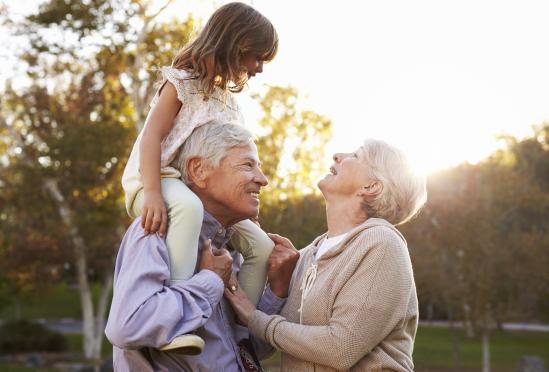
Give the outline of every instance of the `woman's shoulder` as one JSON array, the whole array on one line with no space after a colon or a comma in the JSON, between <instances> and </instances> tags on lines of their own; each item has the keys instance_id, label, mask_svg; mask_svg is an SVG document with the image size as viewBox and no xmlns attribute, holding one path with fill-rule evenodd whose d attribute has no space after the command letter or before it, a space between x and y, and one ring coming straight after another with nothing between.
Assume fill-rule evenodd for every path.
<instances>
[{"instance_id":1,"label":"woman's shoulder","mask_svg":"<svg viewBox=\"0 0 549 372\"><path fill-rule=\"evenodd\" d=\"M349 244L355 245L361 247L361 251L366 251L372 249L379 249L400 252L405 252L408 256L408 250L406 241L402 234L391 224L387 220L376 218L371 218L355 229L351 236L349 238Z\"/></svg>"}]
</instances>

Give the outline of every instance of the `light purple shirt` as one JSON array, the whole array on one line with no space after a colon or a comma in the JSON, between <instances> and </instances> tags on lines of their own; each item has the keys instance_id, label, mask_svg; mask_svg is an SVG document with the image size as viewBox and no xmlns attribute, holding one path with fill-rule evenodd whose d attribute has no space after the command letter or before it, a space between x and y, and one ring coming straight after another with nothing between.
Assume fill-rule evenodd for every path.
<instances>
[{"instance_id":1,"label":"light purple shirt","mask_svg":"<svg viewBox=\"0 0 549 372\"><path fill-rule=\"evenodd\" d=\"M248 336L244 328L234 324L234 314L223 296L224 285L220 277L210 270L195 271L195 275L185 281L170 284L169 258L165 241L156 234L145 235L138 217L129 228L122 242L117 258L115 270L113 298L105 332L113 347L113 362L115 371L243 371L237 341ZM158 348L167 344L177 336L193 331L205 340L205 349L201 354L194 356L159 351ZM213 247L224 247L232 233L231 229L224 229L218 221L205 212L198 248L198 257L200 261L203 242L211 238ZM278 297L267 287L257 308L266 313L274 314L279 312L285 300ZM233 269L237 274L242 264L243 259L240 253L232 251Z\"/></svg>"}]
</instances>

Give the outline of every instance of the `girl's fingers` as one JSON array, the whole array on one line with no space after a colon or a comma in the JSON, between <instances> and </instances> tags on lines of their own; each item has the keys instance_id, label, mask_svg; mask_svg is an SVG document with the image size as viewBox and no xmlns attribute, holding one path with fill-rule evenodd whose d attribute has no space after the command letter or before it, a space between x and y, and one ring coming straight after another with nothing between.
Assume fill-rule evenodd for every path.
<instances>
[{"instance_id":1,"label":"girl's fingers","mask_svg":"<svg viewBox=\"0 0 549 372\"><path fill-rule=\"evenodd\" d=\"M145 226L145 230L146 234L149 234L150 232L153 221L153 219L154 215L152 211L149 211L147 214L147 216Z\"/></svg>"},{"instance_id":2,"label":"girl's fingers","mask_svg":"<svg viewBox=\"0 0 549 372\"><path fill-rule=\"evenodd\" d=\"M141 221L141 226L144 230L145 229L147 213L147 209L145 207L142 212Z\"/></svg>"},{"instance_id":3,"label":"girl's fingers","mask_svg":"<svg viewBox=\"0 0 549 372\"><path fill-rule=\"evenodd\" d=\"M158 211L158 210L154 212L151 226L150 227L150 231L151 233L155 233L158 231L162 221L162 215L161 211Z\"/></svg>"},{"instance_id":4,"label":"girl's fingers","mask_svg":"<svg viewBox=\"0 0 549 372\"><path fill-rule=\"evenodd\" d=\"M167 224L168 220L167 214L164 210L162 213L162 220L160 225L159 232L160 236L165 236L167 228Z\"/></svg>"}]
</instances>

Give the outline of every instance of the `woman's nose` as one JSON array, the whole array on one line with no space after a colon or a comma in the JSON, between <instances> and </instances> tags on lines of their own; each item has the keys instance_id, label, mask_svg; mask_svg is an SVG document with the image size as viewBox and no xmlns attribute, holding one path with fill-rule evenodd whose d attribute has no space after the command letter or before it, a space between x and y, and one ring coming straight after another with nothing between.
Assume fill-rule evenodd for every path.
<instances>
[{"instance_id":1,"label":"woman's nose","mask_svg":"<svg viewBox=\"0 0 549 372\"><path fill-rule=\"evenodd\" d=\"M343 154L339 153L337 153L333 155L333 160L337 163L338 163L342 160L343 156Z\"/></svg>"}]
</instances>

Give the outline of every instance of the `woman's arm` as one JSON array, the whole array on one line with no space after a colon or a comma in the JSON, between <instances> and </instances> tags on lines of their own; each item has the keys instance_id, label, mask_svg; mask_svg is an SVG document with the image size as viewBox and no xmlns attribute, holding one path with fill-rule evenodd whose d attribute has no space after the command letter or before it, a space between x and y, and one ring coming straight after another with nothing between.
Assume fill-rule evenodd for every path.
<instances>
[{"instance_id":1,"label":"woman's arm","mask_svg":"<svg viewBox=\"0 0 549 372\"><path fill-rule=\"evenodd\" d=\"M406 311L413 283L408 254L404 245L386 245L376 247L368 252L355 272L345 284L337 296L332 309L332 315L328 325L322 326L303 325L290 322L278 315L270 316L256 310L251 315L248 325L252 334L279 349L299 359L340 369L349 369L372 350L386 337L391 333L406 316Z\"/></svg>"},{"instance_id":2,"label":"woman's arm","mask_svg":"<svg viewBox=\"0 0 549 372\"><path fill-rule=\"evenodd\" d=\"M158 102L153 108L147 120L140 145L140 170L144 187L144 202L142 214L142 226L146 234L158 232L162 235L166 234L167 224L167 211L161 193L160 170L161 148L161 144L173 127L174 119L183 104L179 101L176 89L168 80L160 90Z\"/></svg>"}]
</instances>

